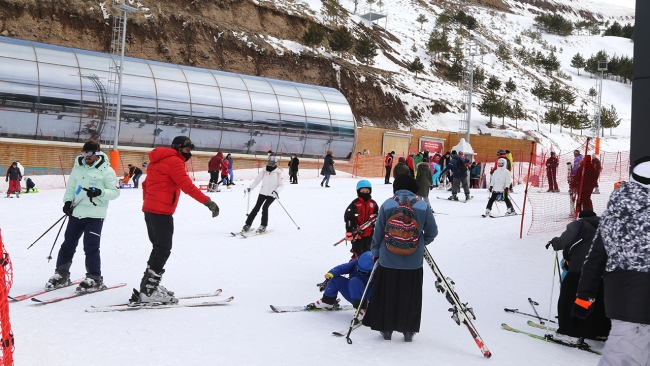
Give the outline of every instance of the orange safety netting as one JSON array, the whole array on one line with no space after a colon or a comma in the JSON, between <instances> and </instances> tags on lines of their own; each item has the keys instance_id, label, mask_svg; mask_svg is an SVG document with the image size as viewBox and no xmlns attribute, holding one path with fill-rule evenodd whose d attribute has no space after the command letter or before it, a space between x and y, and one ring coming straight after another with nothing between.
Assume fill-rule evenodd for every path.
<instances>
[{"instance_id":1,"label":"orange safety netting","mask_svg":"<svg viewBox=\"0 0 650 366\"><path fill-rule=\"evenodd\" d=\"M574 161L575 157L573 151L557 153L558 163L557 169L547 169L546 163L551 156L549 150L533 156L527 196L531 206L532 219L528 234L551 232L564 229L566 225L575 219L581 210L590 209L600 216L605 210L610 196L617 182L628 180L629 172L629 151L613 152L600 151L598 155L594 153L593 143L587 142L577 148L583 156L583 162L574 168ZM587 156L591 156L591 162L587 164Z\"/></svg>"},{"instance_id":2,"label":"orange safety netting","mask_svg":"<svg viewBox=\"0 0 650 366\"><path fill-rule=\"evenodd\" d=\"M9 306L8 297L13 281L13 270L11 261L8 253L5 249L2 241L1 230L0 232L0 250L3 254L3 257L0 263L0 325L2 354L0 360L0 365L7 366L13 365L14 339L13 333L11 329L9 314Z\"/></svg>"}]
</instances>

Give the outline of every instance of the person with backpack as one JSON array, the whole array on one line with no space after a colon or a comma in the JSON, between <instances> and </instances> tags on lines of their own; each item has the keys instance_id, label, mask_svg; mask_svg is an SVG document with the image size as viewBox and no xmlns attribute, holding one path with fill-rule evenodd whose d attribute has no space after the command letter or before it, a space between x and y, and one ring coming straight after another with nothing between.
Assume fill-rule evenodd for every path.
<instances>
[{"instance_id":1,"label":"person with backpack","mask_svg":"<svg viewBox=\"0 0 650 366\"><path fill-rule=\"evenodd\" d=\"M468 171L467 164L469 164L468 159L464 158L458 154L453 149L452 153L452 157L450 162L442 171L443 175L447 171L453 171L452 195L448 198L449 200L458 201L457 193L459 190L462 183L463 190L465 194L465 201L467 201L471 198L470 196L470 192L467 180Z\"/></svg>"},{"instance_id":2,"label":"person with backpack","mask_svg":"<svg viewBox=\"0 0 650 366\"><path fill-rule=\"evenodd\" d=\"M395 152L391 150L391 152L387 154L384 161L385 171L385 184L390 184L390 176L393 165L393 160Z\"/></svg>"},{"instance_id":3,"label":"person with backpack","mask_svg":"<svg viewBox=\"0 0 650 366\"><path fill-rule=\"evenodd\" d=\"M371 197L372 188L371 183L367 180L361 180L356 184L357 198L351 202L345 211L344 216L346 231L346 240L351 242L352 247L350 251L352 254L352 260L356 259L364 253L370 250L374 226L374 221L378 213L379 207L375 201ZM362 229L359 228L365 225L366 227ZM366 224L372 221L371 225Z\"/></svg>"},{"instance_id":4,"label":"person with backpack","mask_svg":"<svg viewBox=\"0 0 650 366\"><path fill-rule=\"evenodd\" d=\"M429 205L416 195L419 189L417 182L409 175L403 174L396 177L393 186L394 196L386 200L380 208L372 241L372 254L377 263L372 281L372 292L367 311L363 319L363 324L379 332L385 340L390 340L394 330L403 333L405 342L411 342L415 333L419 332L422 308L423 260L424 246L432 242L439 232Z\"/></svg>"},{"instance_id":5,"label":"person with backpack","mask_svg":"<svg viewBox=\"0 0 650 366\"><path fill-rule=\"evenodd\" d=\"M511 177L510 173L506 168L507 163L505 158L500 158L498 162L498 169L492 174L488 190L491 194L483 217L489 216L491 212L492 206L495 200L501 195L507 207L506 216L517 215L508 196L508 188L511 183Z\"/></svg>"},{"instance_id":6,"label":"person with backpack","mask_svg":"<svg viewBox=\"0 0 650 366\"><path fill-rule=\"evenodd\" d=\"M250 212L241 232L243 234L251 230L251 226L259 210L262 209L261 226L255 231L258 233L264 233L268 224L268 209L275 199L279 199L279 194L283 187L281 175L282 170L277 166L278 158L273 155L269 155L267 166L258 176L244 192L250 194L250 191L256 187L260 182L262 183L256 204Z\"/></svg>"},{"instance_id":7,"label":"person with backpack","mask_svg":"<svg viewBox=\"0 0 650 366\"><path fill-rule=\"evenodd\" d=\"M366 310L369 298L372 293L370 287L362 304L361 301L364 291L370 279L370 274L374 266L372 252L368 251L363 253L357 258L333 268L328 271L324 276L327 281L322 298L313 303L307 305L307 308L318 308L331 310L339 307L339 301L337 297L339 293L357 309L361 304L361 310L357 319L362 320Z\"/></svg>"}]
</instances>

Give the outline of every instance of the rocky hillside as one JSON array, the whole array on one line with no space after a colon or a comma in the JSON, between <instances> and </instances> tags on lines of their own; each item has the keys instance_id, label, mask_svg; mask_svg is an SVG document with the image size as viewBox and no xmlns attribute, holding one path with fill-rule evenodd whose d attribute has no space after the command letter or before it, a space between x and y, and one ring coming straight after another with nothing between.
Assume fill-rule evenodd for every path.
<instances>
[{"instance_id":1,"label":"rocky hillside","mask_svg":"<svg viewBox=\"0 0 650 366\"><path fill-rule=\"evenodd\" d=\"M445 10L453 12L459 9L456 1L438 0L383 0L382 12L389 14L385 29L383 20L370 28L359 25L362 18L351 13L354 5L350 0L340 0L341 5L348 11L343 20L333 21L322 14L320 0L280 0L268 1L246 0L126 0L127 4L138 8L137 12L129 18L126 55L136 57L339 88L347 98L359 123L388 127L396 127L416 124L430 128L457 130L457 124L437 122L457 121L461 103L461 92L457 84L445 81L442 75L448 66L446 62L433 62L425 50L429 32L434 28L436 16ZM0 35L103 52L108 52L112 24L110 2L78 0L0 0ZM478 27L469 38L478 35L489 42L486 53L494 52L498 44L509 41L495 25L495 19L506 22L505 14L533 16L537 13L559 11L570 14L573 19L608 19L612 16L588 11L589 3L585 0L564 1L554 0L471 0L461 8L479 19ZM352 53L332 52L326 40L339 25L348 25L357 39L365 33L371 34L379 46L378 55L370 64L361 63ZM305 47L302 37L310 24L316 24L326 35L325 40L316 47ZM414 56L420 56L426 67L415 79L405 68ZM529 70L504 61L502 66L524 78L535 79ZM413 21L418 14L424 14L429 20L422 25ZM631 10L613 16L622 21L634 14ZM469 36L460 30L450 34L451 39ZM360 1L359 10L368 10L368 4Z\"/></svg>"}]
</instances>

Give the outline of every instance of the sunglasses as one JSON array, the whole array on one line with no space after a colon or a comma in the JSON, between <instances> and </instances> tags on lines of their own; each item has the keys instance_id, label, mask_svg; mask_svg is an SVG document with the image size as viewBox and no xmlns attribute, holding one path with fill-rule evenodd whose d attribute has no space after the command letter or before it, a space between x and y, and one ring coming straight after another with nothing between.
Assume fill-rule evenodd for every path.
<instances>
[{"instance_id":1,"label":"sunglasses","mask_svg":"<svg viewBox=\"0 0 650 366\"><path fill-rule=\"evenodd\" d=\"M100 152L98 151L82 151L81 154L84 157L90 157L94 155L100 155Z\"/></svg>"}]
</instances>

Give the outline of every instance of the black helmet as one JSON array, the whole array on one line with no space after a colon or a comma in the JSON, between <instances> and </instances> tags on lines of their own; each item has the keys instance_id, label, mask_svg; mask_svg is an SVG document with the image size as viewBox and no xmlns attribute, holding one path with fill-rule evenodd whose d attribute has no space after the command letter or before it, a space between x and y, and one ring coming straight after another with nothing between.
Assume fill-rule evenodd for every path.
<instances>
[{"instance_id":1,"label":"black helmet","mask_svg":"<svg viewBox=\"0 0 650 366\"><path fill-rule=\"evenodd\" d=\"M191 141L189 137L185 136L178 136L174 138L172 142L171 147L177 150L178 150L184 147L188 147L193 150L195 147L193 143Z\"/></svg>"}]
</instances>

